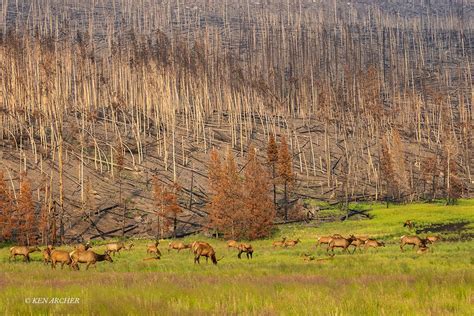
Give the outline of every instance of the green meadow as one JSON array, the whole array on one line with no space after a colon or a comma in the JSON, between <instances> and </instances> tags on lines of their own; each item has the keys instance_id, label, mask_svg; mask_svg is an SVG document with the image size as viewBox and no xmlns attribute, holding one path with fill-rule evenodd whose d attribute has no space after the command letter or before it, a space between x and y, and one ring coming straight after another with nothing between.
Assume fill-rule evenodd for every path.
<instances>
[{"instance_id":1,"label":"green meadow","mask_svg":"<svg viewBox=\"0 0 474 316\"><path fill-rule=\"evenodd\" d=\"M135 248L113 257L114 262L101 262L86 272L84 264L79 271L72 271L68 268L53 270L42 262L41 253L32 253L32 262L8 261L10 244L0 247L0 313L9 315L22 314L68 314L197 315L201 314L312 315L472 315L474 305L474 200L461 200L458 205L446 206L442 203L399 205L364 204L350 206L368 210L373 218L318 224L314 222L305 224L283 225L275 228L272 238L252 242L255 251L253 260L246 259L244 254L239 261L236 249L227 249L225 241L196 236L184 237L183 242L198 240L208 241L216 250L218 259L222 258L216 266L201 259L201 265L193 264L193 256L188 250L167 252L168 240L161 240L162 259L145 261L147 240L134 240ZM318 236L334 233L364 235L374 237L385 242L387 247L348 254L335 249L335 257L328 257L325 248L314 248ZM406 219L414 221L420 236L435 234L442 236L444 240L431 246L429 253L417 254L409 245L403 253L399 247L399 236L415 233L402 226ZM79 298L78 304L32 304L32 298L57 298ZM293 248L272 248L272 242L282 237L300 238L302 242ZM95 241L92 249L103 254L105 241ZM315 260L305 262L303 254L310 254Z\"/></svg>"}]
</instances>

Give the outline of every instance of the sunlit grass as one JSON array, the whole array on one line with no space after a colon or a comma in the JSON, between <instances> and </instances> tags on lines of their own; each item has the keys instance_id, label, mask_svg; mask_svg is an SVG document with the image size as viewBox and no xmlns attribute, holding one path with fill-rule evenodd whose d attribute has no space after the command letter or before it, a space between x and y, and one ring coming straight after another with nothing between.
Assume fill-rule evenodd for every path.
<instances>
[{"instance_id":1,"label":"sunlit grass","mask_svg":"<svg viewBox=\"0 0 474 316\"><path fill-rule=\"evenodd\" d=\"M224 242L199 236L186 237L183 241L188 242L198 239L210 242L216 249L218 258L224 257L217 266L204 262L196 266L189 250L167 253L167 241L161 241L162 260L145 261L147 240L135 240L135 249L115 256L113 263L101 262L88 271L53 270L40 262L40 253L32 254L34 261L28 264L20 261L8 263L8 247L0 249L0 311L9 314L41 313L116 314L222 314L237 313L241 314L346 315L408 315L445 314L468 315L472 310L474 275L474 241L442 242L433 246L430 253L420 255L408 248L403 254L398 247L398 241L392 236L411 233L401 225L406 218L425 223L455 222L461 220L471 222L465 230L472 228L472 201L461 201L460 205L450 207L432 204L416 204L386 208L382 205L372 205L374 219L325 224L318 227L307 225L288 225L280 228L273 239L254 241L255 255L253 260L238 259L235 250L227 249ZM334 232L375 235L387 242L387 247L353 254L342 254L338 250L333 260L305 262L301 254L307 253L319 258L327 258L325 249L314 249L316 236ZM25 297L79 297L81 302L77 305L25 304ZM291 249L273 249L270 242L282 236L301 237L302 243ZM103 252L105 247L97 242L93 247L98 252Z\"/></svg>"}]
</instances>

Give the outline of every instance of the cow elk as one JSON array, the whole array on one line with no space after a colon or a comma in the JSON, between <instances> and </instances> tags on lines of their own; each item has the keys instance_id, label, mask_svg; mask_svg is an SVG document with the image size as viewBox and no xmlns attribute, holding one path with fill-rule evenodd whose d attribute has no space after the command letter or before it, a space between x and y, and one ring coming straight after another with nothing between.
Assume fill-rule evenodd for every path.
<instances>
[{"instance_id":1,"label":"cow elk","mask_svg":"<svg viewBox=\"0 0 474 316\"><path fill-rule=\"evenodd\" d=\"M10 255L9 260L9 262L13 256L14 260L17 256L22 256L24 257L24 261L29 262L30 260L29 254L36 251L41 251L40 247L34 246L29 247L27 246L14 246L9 249Z\"/></svg>"},{"instance_id":2,"label":"cow elk","mask_svg":"<svg viewBox=\"0 0 474 316\"><path fill-rule=\"evenodd\" d=\"M85 243L87 244L79 244L75 246L74 247L75 250L82 251L86 251L91 248L93 247L90 244L90 242Z\"/></svg>"},{"instance_id":3,"label":"cow elk","mask_svg":"<svg viewBox=\"0 0 474 316\"><path fill-rule=\"evenodd\" d=\"M321 245L324 244L329 245L329 244L333 238L343 238L343 236L339 234L335 234L331 236L323 236L319 237L317 241L316 248Z\"/></svg>"},{"instance_id":4,"label":"cow elk","mask_svg":"<svg viewBox=\"0 0 474 316\"><path fill-rule=\"evenodd\" d=\"M274 248L276 247L280 247L284 246L286 239L286 237L283 237L281 241L276 241L272 243L272 244Z\"/></svg>"},{"instance_id":5,"label":"cow elk","mask_svg":"<svg viewBox=\"0 0 474 316\"><path fill-rule=\"evenodd\" d=\"M384 242L380 242L376 240L372 239L368 239L365 243L364 247L366 252L369 248L376 248L376 249L380 247L385 247L385 243Z\"/></svg>"},{"instance_id":6,"label":"cow elk","mask_svg":"<svg viewBox=\"0 0 474 316\"><path fill-rule=\"evenodd\" d=\"M191 246L190 244L185 244L182 242L170 242L168 246L168 252L170 252L172 250L177 250L179 254L179 252L184 249L188 249L192 247Z\"/></svg>"},{"instance_id":7,"label":"cow elk","mask_svg":"<svg viewBox=\"0 0 474 316\"><path fill-rule=\"evenodd\" d=\"M332 252L334 252L334 248L342 248L343 250L343 252L347 252L349 250L347 250L349 246L357 238L352 235L347 238L340 237L336 238L333 238L329 243L327 250L327 253L331 248Z\"/></svg>"},{"instance_id":8,"label":"cow elk","mask_svg":"<svg viewBox=\"0 0 474 316\"><path fill-rule=\"evenodd\" d=\"M361 238L355 237L355 241L354 239L349 246L354 246L354 249L352 253L356 253L355 252L358 248L360 252L362 247L365 243L367 241L362 239Z\"/></svg>"},{"instance_id":9,"label":"cow elk","mask_svg":"<svg viewBox=\"0 0 474 316\"><path fill-rule=\"evenodd\" d=\"M403 235L405 236L400 237L400 243L401 241L400 247L401 251L404 251L404 246L407 245L413 245L412 249L414 249L416 247L420 248L422 247L426 247L427 243L432 243L427 239L422 239L417 236L407 236Z\"/></svg>"},{"instance_id":10,"label":"cow elk","mask_svg":"<svg viewBox=\"0 0 474 316\"><path fill-rule=\"evenodd\" d=\"M429 236L426 238L429 242L433 244L434 243L441 240L441 237L436 235L437 236Z\"/></svg>"},{"instance_id":11,"label":"cow elk","mask_svg":"<svg viewBox=\"0 0 474 316\"><path fill-rule=\"evenodd\" d=\"M404 224L403 223L403 227L408 227L410 230L414 228L414 223L410 220L406 220Z\"/></svg>"},{"instance_id":12,"label":"cow elk","mask_svg":"<svg viewBox=\"0 0 474 316\"><path fill-rule=\"evenodd\" d=\"M289 240L285 241L283 246L286 247L293 247L297 245L297 244L301 242L301 241L299 238L295 240Z\"/></svg>"},{"instance_id":13,"label":"cow elk","mask_svg":"<svg viewBox=\"0 0 474 316\"><path fill-rule=\"evenodd\" d=\"M153 253L160 257L161 255L161 253L159 249L158 248L158 243L154 243L156 244L149 244L147 247L147 254L151 254Z\"/></svg>"},{"instance_id":14,"label":"cow elk","mask_svg":"<svg viewBox=\"0 0 474 316\"><path fill-rule=\"evenodd\" d=\"M88 250L89 251L75 251L71 252L70 256L72 260L72 265L75 269L79 270L79 266L78 263L86 263L86 270L88 270L89 266L92 265L95 267L96 262L100 262L105 261L113 262L112 258L107 252L103 254L98 254L92 251Z\"/></svg>"},{"instance_id":15,"label":"cow elk","mask_svg":"<svg viewBox=\"0 0 474 316\"><path fill-rule=\"evenodd\" d=\"M54 248L54 246L50 245L49 245L42 251L43 257L43 261L45 265L52 261L50 256L51 252Z\"/></svg>"},{"instance_id":16,"label":"cow elk","mask_svg":"<svg viewBox=\"0 0 474 316\"><path fill-rule=\"evenodd\" d=\"M234 248L239 249L239 245L240 246L238 242L234 240L228 240L227 243L227 247L230 248Z\"/></svg>"},{"instance_id":17,"label":"cow elk","mask_svg":"<svg viewBox=\"0 0 474 316\"><path fill-rule=\"evenodd\" d=\"M120 254L120 250L123 249L125 249L125 246L123 242L118 242L114 243L110 243L105 245L106 249L106 252L110 254L111 253L112 253L114 257L116 252L117 253Z\"/></svg>"},{"instance_id":18,"label":"cow elk","mask_svg":"<svg viewBox=\"0 0 474 316\"><path fill-rule=\"evenodd\" d=\"M201 256L211 259L212 263L216 265L218 261L222 259L222 258L218 260L216 258L215 251L212 246L206 243L198 243L200 244L196 244L194 251L194 263L200 263L200 260L199 260Z\"/></svg>"},{"instance_id":19,"label":"cow elk","mask_svg":"<svg viewBox=\"0 0 474 316\"><path fill-rule=\"evenodd\" d=\"M242 253L246 253L247 259L251 259L253 257L253 253L254 251L252 245L250 244L241 243L238 247L239 252L238 254L238 258L241 259L241 255Z\"/></svg>"},{"instance_id":20,"label":"cow elk","mask_svg":"<svg viewBox=\"0 0 474 316\"><path fill-rule=\"evenodd\" d=\"M56 269L56 263L61 263L61 269L65 268L64 267L64 264L68 264L71 269L71 266L72 260L69 252L60 250L52 250L50 253L51 261L51 265L52 269Z\"/></svg>"}]
</instances>

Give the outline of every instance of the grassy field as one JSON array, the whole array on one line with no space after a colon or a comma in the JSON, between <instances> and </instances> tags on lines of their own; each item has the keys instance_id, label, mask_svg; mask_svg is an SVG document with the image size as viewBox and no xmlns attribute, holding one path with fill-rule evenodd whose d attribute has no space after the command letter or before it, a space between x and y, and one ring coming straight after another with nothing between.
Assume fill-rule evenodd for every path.
<instances>
[{"instance_id":1,"label":"grassy field","mask_svg":"<svg viewBox=\"0 0 474 316\"><path fill-rule=\"evenodd\" d=\"M474 243L469 237L474 231L474 199L449 207L439 204L416 204L401 206L364 205L375 218L368 220L354 220L319 225L311 224L280 226L271 239L251 242L256 250L253 260L238 259L235 250L227 250L223 241L196 236L185 238L186 242L198 239L209 241L216 249L218 258L224 256L217 266L203 262L199 265L193 264L193 256L187 251L166 253L167 240L160 245L163 255L161 260L143 261L147 256L145 246L149 241L134 241L136 249L114 257L114 263L102 262L97 264L97 268L86 271L54 270L40 262L40 253L33 253L34 262L8 262L8 245L0 249L0 314L46 314L50 313L69 314L224 314L347 315L472 315L474 300ZM366 253L342 254L338 250L332 259L321 261L304 261L302 255L309 252L317 258L327 258L325 249L314 249L316 237L327 233L360 234L374 236L386 242L388 247ZM408 248L403 254L398 247L398 236L411 233L401 225L407 218L416 221L419 230L430 227L447 240L434 245L429 253L420 255ZM59 298L70 297L79 298L79 304L32 304L24 301L34 297ZM302 243L291 249L272 249L271 242L282 237L301 238ZM97 243L93 249L102 253L104 247Z\"/></svg>"}]
</instances>

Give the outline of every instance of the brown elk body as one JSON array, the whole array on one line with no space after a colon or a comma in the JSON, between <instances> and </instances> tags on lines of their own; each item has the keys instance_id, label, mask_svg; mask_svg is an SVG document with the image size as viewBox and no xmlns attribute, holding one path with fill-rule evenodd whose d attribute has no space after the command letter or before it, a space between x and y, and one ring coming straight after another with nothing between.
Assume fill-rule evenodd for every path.
<instances>
[{"instance_id":1,"label":"brown elk body","mask_svg":"<svg viewBox=\"0 0 474 316\"><path fill-rule=\"evenodd\" d=\"M370 239L369 239L365 242L364 246L366 251L370 248L374 248L385 247L385 243L384 242L380 242L376 240Z\"/></svg>"},{"instance_id":2,"label":"brown elk body","mask_svg":"<svg viewBox=\"0 0 474 316\"><path fill-rule=\"evenodd\" d=\"M56 263L61 263L61 269L63 269L65 263L71 267L72 260L69 252L60 250L51 250L50 253L51 261L51 265L52 269L56 269Z\"/></svg>"},{"instance_id":3,"label":"brown elk body","mask_svg":"<svg viewBox=\"0 0 474 316\"><path fill-rule=\"evenodd\" d=\"M365 244L365 241L357 237L356 238L356 239L352 241L350 245L348 246L354 246L353 254L356 250L356 249L360 249L358 250L361 251L361 247Z\"/></svg>"},{"instance_id":4,"label":"brown elk body","mask_svg":"<svg viewBox=\"0 0 474 316\"><path fill-rule=\"evenodd\" d=\"M430 243L434 243L442 239L441 238L440 236L427 236L427 238L426 238Z\"/></svg>"},{"instance_id":5,"label":"brown elk body","mask_svg":"<svg viewBox=\"0 0 474 316\"><path fill-rule=\"evenodd\" d=\"M91 248L92 248L92 247L88 241L85 245L83 244L79 244L75 246L74 247L75 250L82 251L86 251Z\"/></svg>"},{"instance_id":6,"label":"brown elk body","mask_svg":"<svg viewBox=\"0 0 474 316\"><path fill-rule=\"evenodd\" d=\"M157 245L153 244L151 244L147 246L147 253L150 254L154 253L155 254L158 256L161 256L161 252L158 248Z\"/></svg>"},{"instance_id":7,"label":"brown elk body","mask_svg":"<svg viewBox=\"0 0 474 316\"><path fill-rule=\"evenodd\" d=\"M272 245L274 248L277 247L282 247L284 244L286 240L286 237L283 237L281 241L274 241L272 244Z\"/></svg>"},{"instance_id":8,"label":"brown elk body","mask_svg":"<svg viewBox=\"0 0 474 316\"><path fill-rule=\"evenodd\" d=\"M216 258L215 251L212 246L206 243L198 243L193 251L195 256L194 259L194 263L200 263L200 257L202 256L208 258L210 258L213 264L217 264L218 260Z\"/></svg>"},{"instance_id":9,"label":"brown elk body","mask_svg":"<svg viewBox=\"0 0 474 316\"><path fill-rule=\"evenodd\" d=\"M293 247L295 246L300 242L302 241L298 238L299 239L293 240L289 240L285 241L283 246L286 247Z\"/></svg>"},{"instance_id":10,"label":"brown elk body","mask_svg":"<svg viewBox=\"0 0 474 316\"><path fill-rule=\"evenodd\" d=\"M115 257L115 253L116 253L120 254L120 250L123 249L125 249L125 246L123 242L120 242L116 243L110 243L105 245L106 247L106 252L108 253L112 253Z\"/></svg>"},{"instance_id":11,"label":"brown elk body","mask_svg":"<svg viewBox=\"0 0 474 316\"><path fill-rule=\"evenodd\" d=\"M240 245L239 244L237 241L233 240L228 240L227 243L227 247L230 248L234 248L238 249Z\"/></svg>"},{"instance_id":12,"label":"brown elk body","mask_svg":"<svg viewBox=\"0 0 474 316\"><path fill-rule=\"evenodd\" d=\"M330 245L329 244L333 238L343 238L343 236L339 234L335 234L331 236L323 236L319 237L317 241L316 248L321 245L324 244Z\"/></svg>"},{"instance_id":13,"label":"brown elk body","mask_svg":"<svg viewBox=\"0 0 474 316\"><path fill-rule=\"evenodd\" d=\"M333 238L329 243L327 250L327 253L331 248L332 252L334 252L334 248L342 248L343 250L343 252L347 252L347 250L349 246L357 238L352 235L348 238L343 238L339 237L337 238Z\"/></svg>"},{"instance_id":14,"label":"brown elk body","mask_svg":"<svg viewBox=\"0 0 474 316\"><path fill-rule=\"evenodd\" d=\"M90 265L94 265L95 267L96 262L106 261L113 262L113 261L109 254L107 253L102 254L98 254L92 251L88 250L89 251L75 251L71 252L70 256L72 260L72 266L79 270L79 267L78 263L86 263L86 269L87 271Z\"/></svg>"},{"instance_id":15,"label":"brown elk body","mask_svg":"<svg viewBox=\"0 0 474 316\"><path fill-rule=\"evenodd\" d=\"M30 260L29 254L36 251L41 251L41 249L36 246L26 247L28 246L14 246L9 249L10 253L9 262L13 256L14 260L16 257L17 256L22 256L24 257L24 261L29 262Z\"/></svg>"},{"instance_id":16,"label":"brown elk body","mask_svg":"<svg viewBox=\"0 0 474 316\"><path fill-rule=\"evenodd\" d=\"M182 243L183 242L170 242L168 248L168 252L170 252L172 250L177 250L179 252L184 249L192 248L191 247L191 245Z\"/></svg>"},{"instance_id":17,"label":"brown elk body","mask_svg":"<svg viewBox=\"0 0 474 316\"><path fill-rule=\"evenodd\" d=\"M247 259L251 259L253 256L253 252L254 252L253 248L251 244L247 244L243 243L238 246L239 253L238 254L238 258L241 259L241 255L242 253L246 253Z\"/></svg>"},{"instance_id":18,"label":"brown elk body","mask_svg":"<svg viewBox=\"0 0 474 316\"><path fill-rule=\"evenodd\" d=\"M42 251L43 259L44 264L48 264L51 260L50 254L51 252L54 248L54 246L50 245L48 245L47 248L46 248Z\"/></svg>"},{"instance_id":19,"label":"brown elk body","mask_svg":"<svg viewBox=\"0 0 474 316\"><path fill-rule=\"evenodd\" d=\"M405 250L403 249L405 245L413 245L412 249L414 249L416 247L420 248L422 247L426 247L427 242L428 243L432 243L429 240L420 238L421 237L415 236L403 236L399 238L401 243L400 246L401 251Z\"/></svg>"}]
</instances>

